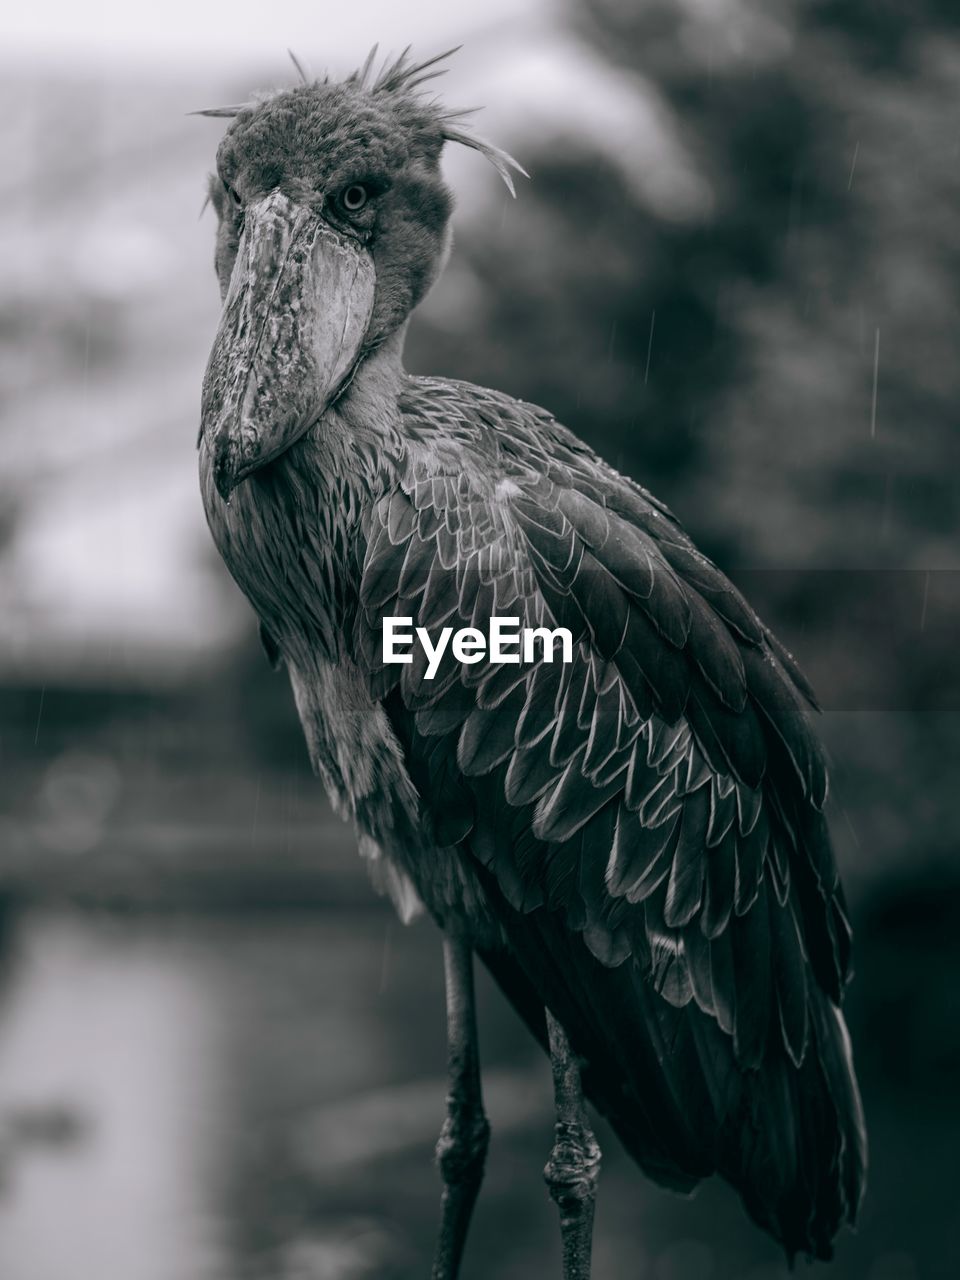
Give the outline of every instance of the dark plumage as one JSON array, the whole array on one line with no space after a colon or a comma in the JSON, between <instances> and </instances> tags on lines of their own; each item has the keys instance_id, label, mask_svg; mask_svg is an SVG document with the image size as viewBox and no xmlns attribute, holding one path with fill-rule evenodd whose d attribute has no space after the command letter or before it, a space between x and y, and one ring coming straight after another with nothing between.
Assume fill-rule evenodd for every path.
<instances>
[{"instance_id":1,"label":"dark plumage","mask_svg":"<svg viewBox=\"0 0 960 1280\"><path fill-rule=\"evenodd\" d=\"M544 410L462 382L406 376L400 359L405 321L443 264L450 200L437 168L444 140L470 140L415 88L432 64L397 63L371 82L369 66L343 84L309 83L234 110L211 186L219 218L217 269L227 304L205 385L200 469L207 517L221 554L261 618L269 651L287 665L312 758L338 809L354 821L374 870L406 912L418 897L450 937L465 937L545 1045L545 1005L581 1061L584 1089L646 1173L664 1185L686 1190L716 1171L736 1186L752 1216L791 1252L828 1257L837 1227L856 1216L866 1163L863 1122L839 1000L849 972L849 927L822 809L828 787L822 755L807 720L813 697L791 658L659 501L615 471ZM575 642L573 663L462 666L447 653L434 680L425 680L425 661L385 666L380 642L384 615L407 616L426 628L484 626L493 613L519 617L523 626L568 626ZM296 281L329 277L335 249L339 286L315 298L296 292ZM311 329L313 311L329 316L335 339ZM434 1273L455 1275L456 1257Z\"/></svg>"}]
</instances>

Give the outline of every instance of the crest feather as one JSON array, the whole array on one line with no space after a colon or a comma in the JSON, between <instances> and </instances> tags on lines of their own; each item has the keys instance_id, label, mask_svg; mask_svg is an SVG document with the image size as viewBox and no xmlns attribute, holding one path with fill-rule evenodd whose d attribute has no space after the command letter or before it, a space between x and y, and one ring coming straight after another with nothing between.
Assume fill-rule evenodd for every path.
<instances>
[{"instance_id":1,"label":"crest feather","mask_svg":"<svg viewBox=\"0 0 960 1280\"><path fill-rule=\"evenodd\" d=\"M348 82L354 83L361 89L367 89L368 85L368 79L379 48L379 44L375 43L370 50L362 67L348 78Z\"/></svg>"},{"instance_id":2,"label":"crest feather","mask_svg":"<svg viewBox=\"0 0 960 1280\"><path fill-rule=\"evenodd\" d=\"M306 85L310 83L310 79L300 61L292 49L288 48L288 55L300 78L302 83Z\"/></svg>"},{"instance_id":3,"label":"crest feather","mask_svg":"<svg viewBox=\"0 0 960 1280\"><path fill-rule=\"evenodd\" d=\"M408 45L392 63L386 62L377 79L370 88L372 93L385 92L392 93L410 91L426 81L437 77L446 73L447 68L436 68L438 64L453 56L463 46L456 46L419 63L408 61L411 46Z\"/></svg>"},{"instance_id":4,"label":"crest feather","mask_svg":"<svg viewBox=\"0 0 960 1280\"><path fill-rule=\"evenodd\" d=\"M408 61L410 45L392 62L386 61L378 77L369 87L370 93L399 93L412 92L424 83L446 73L447 68L438 66L459 51L462 46L456 46L419 63ZM441 114L444 140L461 144L479 152L494 166L513 197L516 193L511 170L529 178L528 172L507 152L479 136L472 133L454 123L480 109L470 108ZM350 76L350 81L365 89L377 49L374 45L361 70Z\"/></svg>"},{"instance_id":5,"label":"crest feather","mask_svg":"<svg viewBox=\"0 0 960 1280\"><path fill-rule=\"evenodd\" d=\"M197 110L186 113L189 115L219 118L233 118L254 105L253 102L226 106Z\"/></svg>"},{"instance_id":6,"label":"crest feather","mask_svg":"<svg viewBox=\"0 0 960 1280\"><path fill-rule=\"evenodd\" d=\"M347 76L343 82L371 94L412 94L425 83L446 73L447 68L439 65L457 53L462 46L456 46L419 62L411 61L409 44L395 59L387 58L374 79L373 70L379 47L374 44L361 67ZM457 124L479 108L437 113L441 122L443 139L473 149L486 158L497 171L512 196L516 196L513 172L530 177L521 164L507 152ZM247 103L204 109L189 114L209 117L232 118L257 105L255 100ZM291 49L288 53L303 85L311 83L303 66ZM329 83L329 77L325 75L320 83Z\"/></svg>"},{"instance_id":7,"label":"crest feather","mask_svg":"<svg viewBox=\"0 0 960 1280\"><path fill-rule=\"evenodd\" d=\"M485 157L496 169L511 195L515 198L516 192L511 171L512 170L529 179L529 174L517 160L504 150L476 135L469 133L464 130L446 125L443 131L443 136L446 141L455 142L475 150Z\"/></svg>"}]
</instances>

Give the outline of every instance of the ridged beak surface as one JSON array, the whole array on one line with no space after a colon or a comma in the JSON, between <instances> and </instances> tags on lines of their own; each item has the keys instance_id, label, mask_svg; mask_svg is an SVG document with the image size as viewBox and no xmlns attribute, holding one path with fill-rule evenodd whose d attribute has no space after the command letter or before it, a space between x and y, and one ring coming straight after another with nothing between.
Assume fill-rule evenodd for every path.
<instances>
[{"instance_id":1,"label":"ridged beak surface","mask_svg":"<svg viewBox=\"0 0 960 1280\"><path fill-rule=\"evenodd\" d=\"M246 210L245 223L220 323L204 377L201 412L203 436L213 455L215 484L224 500L243 479L288 449L343 390L355 368L374 304L375 272L371 256L354 238L335 230L312 211L276 191Z\"/></svg>"}]
</instances>

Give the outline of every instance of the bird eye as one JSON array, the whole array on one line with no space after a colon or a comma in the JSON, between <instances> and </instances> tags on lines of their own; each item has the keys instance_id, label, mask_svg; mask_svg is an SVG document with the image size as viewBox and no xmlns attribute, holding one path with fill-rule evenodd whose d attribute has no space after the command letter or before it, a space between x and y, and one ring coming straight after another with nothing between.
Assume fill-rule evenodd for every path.
<instances>
[{"instance_id":1,"label":"bird eye","mask_svg":"<svg viewBox=\"0 0 960 1280\"><path fill-rule=\"evenodd\" d=\"M237 190L224 180L224 187L228 196L234 205L238 208L242 206L242 200Z\"/></svg>"},{"instance_id":2,"label":"bird eye","mask_svg":"<svg viewBox=\"0 0 960 1280\"><path fill-rule=\"evenodd\" d=\"M340 196L340 202L344 210L351 214L356 213L364 207L370 197L367 189L363 184L355 183L344 189Z\"/></svg>"}]
</instances>

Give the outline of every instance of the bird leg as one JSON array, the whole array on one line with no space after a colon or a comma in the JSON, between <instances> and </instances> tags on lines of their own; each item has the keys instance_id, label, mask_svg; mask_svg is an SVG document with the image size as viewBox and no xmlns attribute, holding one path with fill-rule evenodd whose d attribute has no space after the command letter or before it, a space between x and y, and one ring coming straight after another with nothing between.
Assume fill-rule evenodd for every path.
<instances>
[{"instance_id":1,"label":"bird leg","mask_svg":"<svg viewBox=\"0 0 960 1280\"><path fill-rule=\"evenodd\" d=\"M463 938L445 935L443 943L447 1007L449 1091L447 1097L447 1116L435 1151L444 1183L441 1225L432 1271L432 1280L456 1280L471 1217L482 1179L490 1132L482 1101L474 993L472 948Z\"/></svg>"},{"instance_id":2,"label":"bird leg","mask_svg":"<svg viewBox=\"0 0 960 1280\"><path fill-rule=\"evenodd\" d=\"M600 1169L601 1153L587 1119L581 1085L579 1065L563 1028L547 1009L546 1017L553 1074L556 1112L555 1139L544 1173L550 1193L560 1212L564 1280L590 1280L592 1235L596 1188Z\"/></svg>"}]
</instances>

